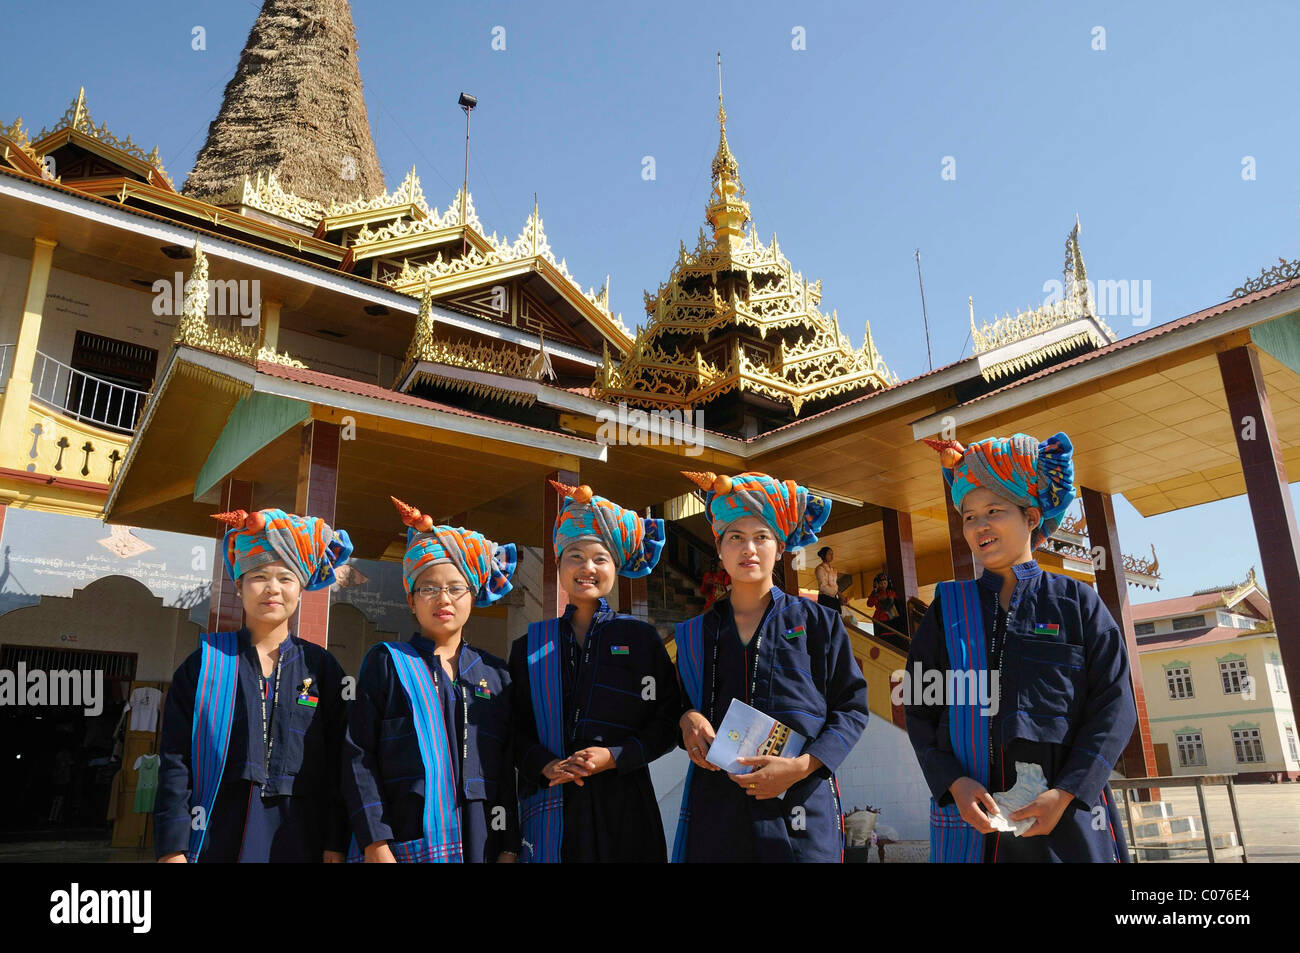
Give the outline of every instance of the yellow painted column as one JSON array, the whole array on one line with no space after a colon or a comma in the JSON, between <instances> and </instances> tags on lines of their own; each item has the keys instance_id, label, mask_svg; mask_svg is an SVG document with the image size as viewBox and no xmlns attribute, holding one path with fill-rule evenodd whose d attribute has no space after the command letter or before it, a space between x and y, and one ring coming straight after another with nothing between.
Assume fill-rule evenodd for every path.
<instances>
[{"instance_id":1,"label":"yellow painted column","mask_svg":"<svg viewBox=\"0 0 1300 953\"><path fill-rule=\"evenodd\" d=\"M23 315L18 337L14 350L11 370L0 407L0 456L6 463L15 458L20 444L28 406L32 395L32 376L43 315L53 251L58 242L40 237L35 238Z\"/></svg>"},{"instance_id":2,"label":"yellow painted column","mask_svg":"<svg viewBox=\"0 0 1300 953\"><path fill-rule=\"evenodd\" d=\"M266 299L261 303L263 329L262 346L273 351L278 350L278 334L280 326L281 302L273 299Z\"/></svg>"}]
</instances>

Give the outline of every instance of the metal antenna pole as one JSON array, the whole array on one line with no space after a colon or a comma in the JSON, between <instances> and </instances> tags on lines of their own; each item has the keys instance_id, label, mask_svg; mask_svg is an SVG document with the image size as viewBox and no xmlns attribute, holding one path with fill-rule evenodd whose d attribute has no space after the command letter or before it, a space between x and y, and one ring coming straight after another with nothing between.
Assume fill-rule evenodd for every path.
<instances>
[{"instance_id":1,"label":"metal antenna pole","mask_svg":"<svg viewBox=\"0 0 1300 953\"><path fill-rule=\"evenodd\" d=\"M923 319L925 327L927 350L927 357L929 365L929 369L933 371L933 365L928 324L928 316L925 302L919 252L919 247L915 253L923 314Z\"/></svg>"}]
</instances>

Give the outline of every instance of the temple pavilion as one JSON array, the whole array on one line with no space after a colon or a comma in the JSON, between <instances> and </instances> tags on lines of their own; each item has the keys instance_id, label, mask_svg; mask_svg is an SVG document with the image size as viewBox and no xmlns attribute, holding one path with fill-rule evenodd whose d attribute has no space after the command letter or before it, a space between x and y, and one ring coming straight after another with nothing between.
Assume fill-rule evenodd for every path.
<instances>
[{"instance_id":1,"label":"temple pavilion","mask_svg":"<svg viewBox=\"0 0 1300 953\"><path fill-rule=\"evenodd\" d=\"M1096 311L1076 223L1066 241L1061 300L971 326L974 355L900 380L867 334L855 347L825 302L850 296L796 270L776 241L758 238L719 95L719 136L696 247L681 245L663 283L645 293L645 321L632 328L610 309L610 277L584 284L549 242L537 203L504 236L486 228L464 188L431 206L415 168L388 192L369 136L348 4L331 0L330 36L295 30L263 9L193 172L179 190L157 157L93 120L85 89L51 128L32 134L20 119L0 128L0 524L12 509L40 510L107 524L219 538L212 512L278 506L347 528L360 559L392 564L404 546L389 496L529 549L516 599L474 617L479 642L501 655L528 622L564 609L548 540L559 502L547 479L585 484L669 521L664 567L648 580L620 581L620 607L653 620L669 638L673 622L699 611L698 585L714 554L700 495L679 472L764 470L799 480L836 501L823 538L855 585L848 621L877 716L901 726L902 712L889 703L890 674L905 661L909 613L901 641L876 631L860 599L882 569L919 612L939 582L978 573L946 496L934 453L920 439L1066 430L1076 445L1080 506L1039 556L1043 568L1093 582L1137 652L1127 588L1159 584L1159 563L1149 541L1119 539L1112 498L1121 493L1144 517L1244 494L1248 495L1288 684L1300 691L1300 545L1287 480L1300 474L1300 268L1284 261L1199 311L1119 339ZM367 642L392 637L329 591L304 594L299 634L332 647L354 671ZM1141 723L1121 769L1132 776L1156 773L1139 664L1132 666ZM336 80L326 88L309 55L285 57L277 84L251 67L265 51L318 42ZM240 609L219 562L210 565L210 628L238 626ZM602 426L616 408L642 411L643 440L602 440ZM813 561L787 556L780 572L788 592L811 591ZM322 124L294 121L307 102L329 110L328 141L307 141ZM254 149L240 131L264 122L277 131ZM671 416L704 421L687 444ZM243 309L245 288L258 288L255 305ZM171 674L172 651L153 670Z\"/></svg>"}]
</instances>

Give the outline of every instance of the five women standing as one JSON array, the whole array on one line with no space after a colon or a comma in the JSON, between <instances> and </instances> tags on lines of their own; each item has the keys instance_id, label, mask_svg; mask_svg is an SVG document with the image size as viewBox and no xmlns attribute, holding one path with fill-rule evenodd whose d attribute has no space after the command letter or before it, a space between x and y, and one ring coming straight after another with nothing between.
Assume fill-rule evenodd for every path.
<instances>
[{"instance_id":1,"label":"five women standing","mask_svg":"<svg viewBox=\"0 0 1300 953\"><path fill-rule=\"evenodd\" d=\"M511 590L517 551L465 528L442 525L394 498L408 536L402 574L418 631L405 641L380 643L367 654L350 702L341 668L328 651L296 637L288 628L302 591L327 587L352 551L346 532L278 510L223 514L225 569L237 583L248 624L237 632L209 633L177 672L167 702L156 814L156 853L165 861L341 861L456 862L665 861L667 851L649 764L680 743L690 759L672 855L674 861L840 861L843 850L842 812L833 772L855 747L868 719L867 688L838 611L772 585L782 553L814 544L831 503L796 483L749 471L734 477L686 473L701 489L730 592L676 628L676 668L655 628L608 605L616 577L639 578L653 572L665 543L664 525L578 487L555 484L564 501L551 538L568 604L562 616L533 624L512 646L508 662L468 645L463 632L473 606L488 606ZM1063 433L1042 444L1020 434L1007 440L938 444L969 543L986 569L978 583L943 583L913 641L909 666L999 675L1002 684L993 713L950 699L943 705L908 705L908 729L931 791L933 860L1122 860L1128 857L1107 775L1132 730L1134 713L1122 636L1092 589L1064 576L1043 574L1031 556L1072 500L1071 446ZM742 770L727 774L708 758L724 719L739 702L777 720L803 739L795 757L777 751L739 760ZM1009 819L1035 821L1024 838L994 832L992 790L1006 791L1039 770L1048 785ZM828 578L832 554L821 550Z\"/></svg>"}]
</instances>

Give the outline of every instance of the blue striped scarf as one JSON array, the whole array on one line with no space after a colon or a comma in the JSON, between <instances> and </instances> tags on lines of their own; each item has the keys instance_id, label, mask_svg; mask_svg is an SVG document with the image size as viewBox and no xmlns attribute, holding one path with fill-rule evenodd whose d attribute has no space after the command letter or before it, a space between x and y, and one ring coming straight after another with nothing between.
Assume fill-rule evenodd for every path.
<instances>
[{"instance_id":1,"label":"blue striped scarf","mask_svg":"<svg viewBox=\"0 0 1300 953\"><path fill-rule=\"evenodd\" d=\"M191 831L187 861L196 863L201 853L226 762L235 705L239 656L237 632L215 632L200 635L200 668L193 709L191 739L191 759L192 782L191 811L202 808L201 819L192 814ZM192 820L199 820L197 830Z\"/></svg>"},{"instance_id":2,"label":"blue striped scarf","mask_svg":"<svg viewBox=\"0 0 1300 953\"><path fill-rule=\"evenodd\" d=\"M423 835L421 839L388 844L398 863L461 863L463 858L459 805L443 713L428 664L413 645L401 642L380 643L390 653L399 682L411 705L416 738L424 768L424 802ZM354 838L350 846L348 861L362 861L362 853Z\"/></svg>"},{"instance_id":3,"label":"blue striped scarf","mask_svg":"<svg viewBox=\"0 0 1300 953\"><path fill-rule=\"evenodd\" d=\"M564 737L563 687L561 670L560 619L556 618L529 625L526 637L526 657L532 705L539 742L556 757L562 757L566 747ZM557 785L542 788L521 801L521 824L524 849L521 861L537 863L560 863L563 834L563 787Z\"/></svg>"},{"instance_id":4,"label":"blue striped scarf","mask_svg":"<svg viewBox=\"0 0 1300 953\"><path fill-rule=\"evenodd\" d=\"M951 670L958 676L964 672L984 672L987 667L987 652L979 595L979 584L975 581L941 582L936 589L943 610L946 646ZM983 714L978 691L966 692L965 704L957 705L955 697L949 700L949 730L953 753L968 775L987 788L990 782L989 745L990 721ZM984 835L965 822L955 804L940 807L931 797L930 812L930 856L932 862L951 863L979 863L983 861Z\"/></svg>"},{"instance_id":5,"label":"blue striped scarf","mask_svg":"<svg viewBox=\"0 0 1300 953\"><path fill-rule=\"evenodd\" d=\"M703 667L703 614L676 625L675 636L677 647L677 666L682 685L694 710L702 711ZM689 828L691 787L696 765L692 762L688 767L683 789L683 794L671 861L675 863L684 863Z\"/></svg>"}]
</instances>

